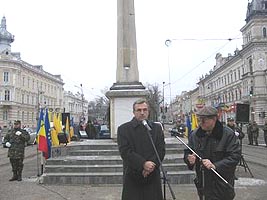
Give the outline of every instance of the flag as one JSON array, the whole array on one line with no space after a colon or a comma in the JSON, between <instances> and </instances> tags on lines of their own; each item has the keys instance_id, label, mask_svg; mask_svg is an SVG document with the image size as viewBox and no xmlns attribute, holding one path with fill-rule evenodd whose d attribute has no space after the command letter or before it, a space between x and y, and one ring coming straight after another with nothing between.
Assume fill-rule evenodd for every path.
<instances>
[{"instance_id":1,"label":"flag","mask_svg":"<svg viewBox=\"0 0 267 200\"><path fill-rule=\"evenodd\" d=\"M53 127L51 131L51 134L52 146L57 146L59 145L58 134L60 131L60 127L58 127L58 125L56 113L54 113L53 118Z\"/></svg>"},{"instance_id":2,"label":"flag","mask_svg":"<svg viewBox=\"0 0 267 200\"><path fill-rule=\"evenodd\" d=\"M67 136L68 140L69 143L70 141L70 124L69 126L70 122L69 124L69 119L67 115L65 127L65 132Z\"/></svg>"},{"instance_id":3,"label":"flag","mask_svg":"<svg viewBox=\"0 0 267 200\"><path fill-rule=\"evenodd\" d=\"M73 116L70 121L70 140L74 135L74 121Z\"/></svg>"},{"instance_id":4,"label":"flag","mask_svg":"<svg viewBox=\"0 0 267 200\"><path fill-rule=\"evenodd\" d=\"M57 134L62 132L62 128L60 123L59 118L58 118L56 113L54 113L53 121L53 125L55 129Z\"/></svg>"},{"instance_id":5,"label":"flag","mask_svg":"<svg viewBox=\"0 0 267 200\"><path fill-rule=\"evenodd\" d=\"M51 132L50 125L49 116L48 109L46 109L45 119L44 124L45 124L45 128L46 138L48 151L44 153L44 157L47 159L51 157L51 148L52 144L51 139L51 135L50 130Z\"/></svg>"},{"instance_id":6,"label":"flag","mask_svg":"<svg viewBox=\"0 0 267 200\"><path fill-rule=\"evenodd\" d=\"M189 117L190 116L187 116L186 123L186 128L187 126L186 133L186 137L188 138L191 131L191 123Z\"/></svg>"},{"instance_id":7,"label":"flag","mask_svg":"<svg viewBox=\"0 0 267 200\"><path fill-rule=\"evenodd\" d=\"M195 113L194 112L191 116L192 120L190 121L192 121L191 126L191 130L193 130L197 128L198 127L198 123L197 118Z\"/></svg>"},{"instance_id":8,"label":"flag","mask_svg":"<svg viewBox=\"0 0 267 200\"><path fill-rule=\"evenodd\" d=\"M39 134L41 127L41 122L43 122L44 121L43 116L43 109L41 108L38 121L37 123L37 127L36 131L37 135L36 136L36 141L38 145L39 143Z\"/></svg>"},{"instance_id":9,"label":"flag","mask_svg":"<svg viewBox=\"0 0 267 200\"><path fill-rule=\"evenodd\" d=\"M42 151L46 158L47 156L48 158L48 147L46 135L45 125L43 117L43 115L40 115L41 120L40 122L40 126L38 134L38 150Z\"/></svg>"},{"instance_id":10,"label":"flag","mask_svg":"<svg viewBox=\"0 0 267 200\"><path fill-rule=\"evenodd\" d=\"M36 131L38 137L38 133L41 126L41 120L43 120L43 110L41 107L39 118L37 124L37 126ZM37 139L38 141L38 138Z\"/></svg>"}]
</instances>

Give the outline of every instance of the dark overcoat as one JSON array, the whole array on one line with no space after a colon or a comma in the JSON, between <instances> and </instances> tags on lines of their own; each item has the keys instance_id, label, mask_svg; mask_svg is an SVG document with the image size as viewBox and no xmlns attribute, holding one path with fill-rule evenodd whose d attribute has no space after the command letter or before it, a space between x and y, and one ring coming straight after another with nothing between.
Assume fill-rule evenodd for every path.
<instances>
[{"instance_id":1,"label":"dark overcoat","mask_svg":"<svg viewBox=\"0 0 267 200\"><path fill-rule=\"evenodd\" d=\"M125 123L118 128L118 146L121 156L123 160L123 183L122 200L162 200L162 194L160 174L160 165L152 145L151 141L149 137L152 136L153 140L161 161L162 161L165 155L165 144L163 131L160 125L155 123L148 123L153 130L148 133L146 127L139 121L134 118L129 122ZM143 166L146 161L153 161L156 165L155 169L148 177L144 178L142 174Z\"/></svg>"},{"instance_id":2,"label":"dark overcoat","mask_svg":"<svg viewBox=\"0 0 267 200\"><path fill-rule=\"evenodd\" d=\"M226 126L223 126L222 123L217 120L215 127L210 135L206 134L204 130L200 127L194 130L189 139L189 146L203 159L209 159L215 166L217 171L231 186L224 184L222 180L211 170L204 169L204 192L202 189L203 186L201 182L203 181L201 173L201 162L198 158L195 165L190 165L187 159L188 154L191 153L189 149L185 149L185 154L184 159L190 169L195 168L197 176L195 181L199 194L204 194L206 200L232 200L235 194L233 189L234 183L234 175L236 167L240 160L241 156L240 146L236 137L232 129Z\"/></svg>"}]
</instances>

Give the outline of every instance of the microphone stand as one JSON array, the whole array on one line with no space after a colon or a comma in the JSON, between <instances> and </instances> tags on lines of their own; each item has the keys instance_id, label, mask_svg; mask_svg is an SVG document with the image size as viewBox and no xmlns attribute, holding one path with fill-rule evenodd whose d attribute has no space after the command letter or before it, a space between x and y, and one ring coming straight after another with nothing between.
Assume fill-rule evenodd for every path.
<instances>
[{"instance_id":1,"label":"microphone stand","mask_svg":"<svg viewBox=\"0 0 267 200\"><path fill-rule=\"evenodd\" d=\"M191 148L180 138L178 136L174 136L183 144L195 155L200 159L201 162L202 158ZM229 182L225 180L215 169L211 168L212 171L225 183L231 188L233 188L233 187L232 185L228 183Z\"/></svg>"},{"instance_id":2,"label":"microphone stand","mask_svg":"<svg viewBox=\"0 0 267 200\"><path fill-rule=\"evenodd\" d=\"M175 195L168 181L166 174L162 165L162 163L156 148L152 138L152 134L151 136L150 131L151 130L147 129L147 133L149 137L155 153L157 157L158 161L160 165L160 169L161 169L163 175L164 191L164 200L166 200L165 189L165 184L166 182L168 186L171 193L173 199L176 199Z\"/></svg>"}]
</instances>

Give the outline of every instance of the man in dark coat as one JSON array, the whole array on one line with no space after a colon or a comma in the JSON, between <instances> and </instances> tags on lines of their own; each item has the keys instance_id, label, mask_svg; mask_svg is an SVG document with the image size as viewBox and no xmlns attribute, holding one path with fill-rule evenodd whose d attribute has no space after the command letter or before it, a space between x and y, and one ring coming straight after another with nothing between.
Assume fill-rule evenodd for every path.
<instances>
[{"instance_id":1,"label":"man in dark coat","mask_svg":"<svg viewBox=\"0 0 267 200\"><path fill-rule=\"evenodd\" d=\"M123 160L123 183L122 200L163 200L160 173L160 163L153 148L151 141L149 137L153 137L152 138L161 161L162 161L165 155L165 146L163 130L159 124L148 122L148 124L152 130L148 132L148 130L142 123L143 120L147 120L149 113L147 100L139 99L133 105L133 110L134 118L130 121L121 125L118 129L118 145L121 156Z\"/></svg>"},{"instance_id":2,"label":"man in dark coat","mask_svg":"<svg viewBox=\"0 0 267 200\"><path fill-rule=\"evenodd\" d=\"M235 122L234 118L228 118L227 121L227 126L233 130L235 134L238 138L240 141L245 137L245 135L241 129L241 128L238 127L235 123Z\"/></svg>"},{"instance_id":3,"label":"man in dark coat","mask_svg":"<svg viewBox=\"0 0 267 200\"><path fill-rule=\"evenodd\" d=\"M9 148L8 151L8 156L10 159L11 167L12 165L13 177L8 181L16 181L14 180L20 181L22 180L23 160L24 160L25 146L26 142L30 139L30 137L29 133L25 130L21 129L21 122L17 119L14 123L14 128L5 136L4 141L5 145Z\"/></svg>"},{"instance_id":4,"label":"man in dark coat","mask_svg":"<svg viewBox=\"0 0 267 200\"><path fill-rule=\"evenodd\" d=\"M234 175L236 167L240 160L241 156L240 147L237 138L232 130L228 127L223 125L218 119L217 109L210 106L206 106L197 113L199 125L199 128L195 129L190 136L188 145L203 159L201 160L188 149L185 150L184 158L185 162L191 170L195 167L197 178L194 180L196 185L200 199L203 199L203 195L205 200L233 200L235 195L234 188ZM229 184L225 184L214 172L215 169Z\"/></svg>"}]
</instances>

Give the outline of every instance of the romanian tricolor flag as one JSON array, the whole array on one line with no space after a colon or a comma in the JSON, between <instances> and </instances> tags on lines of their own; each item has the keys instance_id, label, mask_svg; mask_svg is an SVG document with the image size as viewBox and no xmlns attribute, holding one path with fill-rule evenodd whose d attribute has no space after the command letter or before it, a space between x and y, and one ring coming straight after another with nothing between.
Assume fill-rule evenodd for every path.
<instances>
[{"instance_id":1,"label":"romanian tricolor flag","mask_svg":"<svg viewBox=\"0 0 267 200\"><path fill-rule=\"evenodd\" d=\"M43 110L41 110L40 115L40 126L38 128L38 141L37 139L38 143L38 150L42 151L45 158L47 159L49 158L51 154L50 155L51 149L51 142L49 134L46 133L46 127L48 127L47 123L49 123L48 116L49 115L45 115L47 116L47 120L45 120L44 121ZM47 141L50 140L50 142Z\"/></svg>"}]
</instances>

